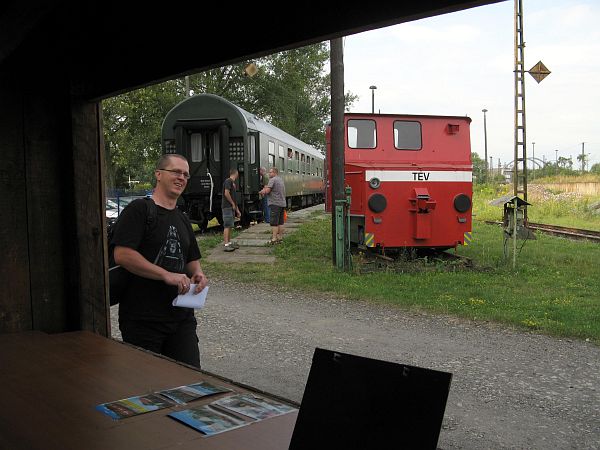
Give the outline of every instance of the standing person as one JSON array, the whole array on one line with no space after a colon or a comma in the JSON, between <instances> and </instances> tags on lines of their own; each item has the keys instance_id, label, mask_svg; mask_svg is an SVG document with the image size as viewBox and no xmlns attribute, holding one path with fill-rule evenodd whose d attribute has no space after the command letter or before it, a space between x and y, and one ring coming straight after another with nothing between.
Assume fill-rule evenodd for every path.
<instances>
[{"instance_id":1,"label":"standing person","mask_svg":"<svg viewBox=\"0 0 600 450\"><path fill-rule=\"evenodd\" d=\"M265 223L270 223L270 210L267 199L267 195L261 195L261 202L263 213L263 218ZM265 168L261 166L260 170L260 174L261 190L266 186L267 186L269 181L269 177Z\"/></svg>"},{"instance_id":2,"label":"standing person","mask_svg":"<svg viewBox=\"0 0 600 450\"><path fill-rule=\"evenodd\" d=\"M235 200L235 195L237 188L235 183L239 175L238 170L234 169L230 169L229 176L225 181L223 185L222 206L223 229L224 247L224 251L230 252L240 247L235 243L230 242L231 230L234 225L234 216L240 218L241 214Z\"/></svg>"},{"instance_id":3,"label":"standing person","mask_svg":"<svg viewBox=\"0 0 600 450\"><path fill-rule=\"evenodd\" d=\"M275 167L269 168L269 183L259 193L263 195L267 195L267 200L271 211L270 218L270 223L272 231L272 237L270 243L273 244L279 243L283 240L284 224L284 213L286 205L286 199L285 186L283 181L279 175L278 169Z\"/></svg>"},{"instance_id":4,"label":"standing person","mask_svg":"<svg viewBox=\"0 0 600 450\"><path fill-rule=\"evenodd\" d=\"M119 326L124 341L200 368L200 358L196 331L197 325L193 309L172 306L172 301L179 294L188 293L191 284L196 284L195 294L199 293L208 283L199 261L201 255L189 220L176 206L179 197L186 187L189 176L189 166L185 157L175 154L164 155L158 160L155 171L156 185L152 200L140 199L132 201L123 211L115 228L111 244L114 249L114 261L131 273L129 284L119 307ZM153 223L147 226L150 208L155 208Z\"/></svg>"}]
</instances>

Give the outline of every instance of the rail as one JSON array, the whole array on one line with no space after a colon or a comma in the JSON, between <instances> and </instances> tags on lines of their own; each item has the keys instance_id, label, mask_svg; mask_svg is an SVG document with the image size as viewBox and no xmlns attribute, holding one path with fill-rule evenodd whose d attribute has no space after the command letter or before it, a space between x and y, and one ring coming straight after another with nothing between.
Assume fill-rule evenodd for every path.
<instances>
[{"instance_id":1,"label":"rail","mask_svg":"<svg viewBox=\"0 0 600 450\"><path fill-rule=\"evenodd\" d=\"M569 238L575 240L587 240L600 243L600 231L581 229L569 227L564 227L553 225L529 222L528 228L548 234ZM488 224L502 224L502 222L496 221L484 221Z\"/></svg>"}]
</instances>

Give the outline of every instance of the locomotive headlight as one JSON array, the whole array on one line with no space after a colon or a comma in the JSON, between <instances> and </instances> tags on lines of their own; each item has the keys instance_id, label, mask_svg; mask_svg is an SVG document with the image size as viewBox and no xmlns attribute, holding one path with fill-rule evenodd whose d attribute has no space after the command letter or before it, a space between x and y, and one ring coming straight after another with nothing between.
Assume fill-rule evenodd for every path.
<instances>
[{"instance_id":1,"label":"locomotive headlight","mask_svg":"<svg viewBox=\"0 0 600 450\"><path fill-rule=\"evenodd\" d=\"M386 197L380 194L374 194L369 197L368 204L370 210L376 213L380 213L384 211L387 205Z\"/></svg>"},{"instance_id":2,"label":"locomotive headlight","mask_svg":"<svg viewBox=\"0 0 600 450\"><path fill-rule=\"evenodd\" d=\"M372 189L376 189L379 188L381 183L379 178L375 177L374 177L370 179L369 184Z\"/></svg>"},{"instance_id":3,"label":"locomotive headlight","mask_svg":"<svg viewBox=\"0 0 600 450\"><path fill-rule=\"evenodd\" d=\"M457 211L461 213L464 213L468 211L471 207L471 201L470 197L465 194L458 194L454 199L454 206Z\"/></svg>"}]
</instances>

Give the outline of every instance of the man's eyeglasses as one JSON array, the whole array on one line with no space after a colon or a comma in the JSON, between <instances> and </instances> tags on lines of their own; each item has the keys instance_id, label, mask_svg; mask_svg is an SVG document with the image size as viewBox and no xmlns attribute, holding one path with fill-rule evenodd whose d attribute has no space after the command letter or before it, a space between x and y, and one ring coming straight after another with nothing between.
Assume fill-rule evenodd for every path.
<instances>
[{"instance_id":1,"label":"man's eyeglasses","mask_svg":"<svg viewBox=\"0 0 600 450\"><path fill-rule=\"evenodd\" d=\"M189 173L178 170L166 169L156 169L158 170L170 172L176 175L177 176L181 176L185 178L186 179L190 179L190 175Z\"/></svg>"}]
</instances>

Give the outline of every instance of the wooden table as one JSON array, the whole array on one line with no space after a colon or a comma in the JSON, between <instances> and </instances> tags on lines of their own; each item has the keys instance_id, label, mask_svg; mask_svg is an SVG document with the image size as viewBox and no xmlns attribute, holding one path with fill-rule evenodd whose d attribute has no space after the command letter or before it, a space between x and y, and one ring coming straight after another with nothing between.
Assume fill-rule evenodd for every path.
<instances>
[{"instance_id":1,"label":"wooden table","mask_svg":"<svg viewBox=\"0 0 600 450\"><path fill-rule=\"evenodd\" d=\"M8 449L132 449L247 449L273 450L288 448L298 412L271 418L213 436L207 436L166 416L173 411L206 404L224 395L197 400L188 404L152 412L120 420L113 420L94 408L99 404L201 381L206 381L231 388L237 392L251 392L248 388L187 367L116 341L88 332L81 331L53 335L37 332L0 335L0 447Z\"/></svg>"}]
</instances>

